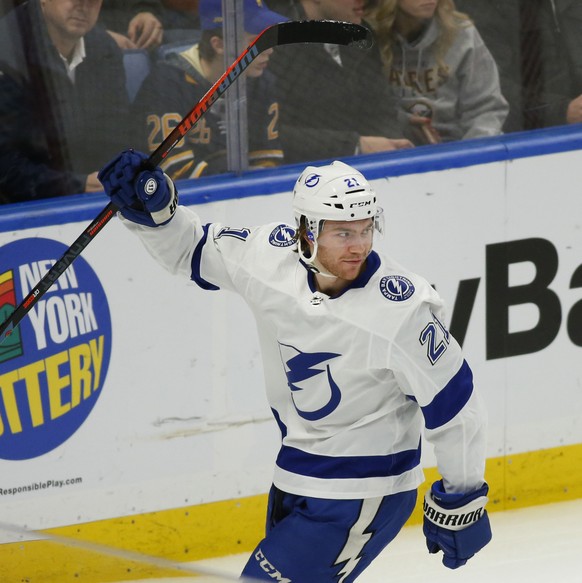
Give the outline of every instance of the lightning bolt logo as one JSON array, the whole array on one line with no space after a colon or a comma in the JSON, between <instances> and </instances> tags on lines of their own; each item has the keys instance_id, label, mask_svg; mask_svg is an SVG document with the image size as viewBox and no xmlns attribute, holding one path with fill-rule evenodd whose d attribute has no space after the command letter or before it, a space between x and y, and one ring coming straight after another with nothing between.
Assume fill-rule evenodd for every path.
<instances>
[{"instance_id":1,"label":"lightning bolt logo","mask_svg":"<svg viewBox=\"0 0 582 583\"><path fill-rule=\"evenodd\" d=\"M409 299L415 293L415 288L412 282L404 276L394 275L392 276L386 276L382 278L379 285L381 293L388 299L392 301L399 302Z\"/></svg>"},{"instance_id":2,"label":"lightning bolt logo","mask_svg":"<svg viewBox=\"0 0 582 583\"><path fill-rule=\"evenodd\" d=\"M346 543L335 561L334 565L343 565L337 575L338 579L338 583L343 583L348 576L355 570L362 557L363 550L368 541L372 538L373 532L369 528L377 513L382 501L382 497L377 498L363 499L359 517L350 530Z\"/></svg>"},{"instance_id":3,"label":"lightning bolt logo","mask_svg":"<svg viewBox=\"0 0 582 583\"><path fill-rule=\"evenodd\" d=\"M276 227L269 235L269 242L272 246L279 247L289 247L295 244L295 229L286 225L282 224Z\"/></svg>"},{"instance_id":4,"label":"lightning bolt logo","mask_svg":"<svg viewBox=\"0 0 582 583\"><path fill-rule=\"evenodd\" d=\"M314 173L308 176L305 180L305 184L308 188L312 188L318 185L321 178L321 175Z\"/></svg>"},{"instance_id":5,"label":"lightning bolt logo","mask_svg":"<svg viewBox=\"0 0 582 583\"><path fill-rule=\"evenodd\" d=\"M333 379L329 365L319 368L315 367L325 362L337 358L340 354L324 352L314 353L304 353L292 346L279 343L280 351L289 387L291 391L295 408L301 418L311 421L320 420L332 413L339 406L341 399L341 390ZM304 411L298 407L294 394L306 390L319 391L321 386L320 381L315 384L308 383L303 387L297 385L304 382L325 373L330 392L330 399L325 405L313 411Z\"/></svg>"}]
</instances>

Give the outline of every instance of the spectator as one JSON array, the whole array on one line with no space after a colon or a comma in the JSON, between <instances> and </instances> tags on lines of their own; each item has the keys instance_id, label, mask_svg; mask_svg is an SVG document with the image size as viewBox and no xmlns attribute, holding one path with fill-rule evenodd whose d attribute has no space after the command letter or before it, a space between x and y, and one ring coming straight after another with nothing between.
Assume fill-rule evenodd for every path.
<instances>
[{"instance_id":1,"label":"spectator","mask_svg":"<svg viewBox=\"0 0 582 583\"><path fill-rule=\"evenodd\" d=\"M561 76L554 80L552 89L556 93L564 95L565 100L559 98L550 105L550 111L545 125L554 125L564 123L582 123L582 0L546 0L546 10L549 11L551 17L545 19L544 31L546 35L553 32L556 39L558 61L557 66ZM549 67L554 66L550 61Z\"/></svg>"},{"instance_id":2,"label":"spectator","mask_svg":"<svg viewBox=\"0 0 582 583\"><path fill-rule=\"evenodd\" d=\"M335 158L397 149L412 146L408 140L399 139L400 132L397 126L393 107L388 98L382 75L380 56L376 48L366 51L356 48L325 45L295 45L291 47L278 47L273 56L271 68L276 75L281 109L281 139L287 163ZM293 20L315 19L348 21L358 24L362 23L364 0L295 0L286 16Z\"/></svg>"},{"instance_id":3,"label":"spectator","mask_svg":"<svg viewBox=\"0 0 582 583\"><path fill-rule=\"evenodd\" d=\"M519 11L518 0L456 0L457 8L468 14L474 23L495 60L500 77L500 84L501 90L509 105L509 112L503 127L504 132L518 131L524 129L522 100L520 63L521 55L519 39Z\"/></svg>"},{"instance_id":4,"label":"spectator","mask_svg":"<svg viewBox=\"0 0 582 583\"><path fill-rule=\"evenodd\" d=\"M509 106L501 93L497 68L491 55L467 15L457 12L453 0L379 0L371 16L393 97L398 101L399 112L408 136L416 144L443 142L501 134Z\"/></svg>"},{"instance_id":5,"label":"spectator","mask_svg":"<svg viewBox=\"0 0 582 583\"><path fill-rule=\"evenodd\" d=\"M165 31L164 36L164 43L170 43L190 40L192 42L193 31L199 31L200 27L200 23L198 5L198 0L163 0L164 10L163 18Z\"/></svg>"},{"instance_id":6,"label":"spectator","mask_svg":"<svg viewBox=\"0 0 582 583\"><path fill-rule=\"evenodd\" d=\"M16 0L0 0L0 17L2 17L7 13L13 9L18 3L18 1Z\"/></svg>"},{"instance_id":7,"label":"spectator","mask_svg":"<svg viewBox=\"0 0 582 583\"><path fill-rule=\"evenodd\" d=\"M502 91L510 104L510 113L504 127L505 131L517 131L570 123L582 123L582 0L457 0L457 5L470 15L497 63L500 75Z\"/></svg>"},{"instance_id":8,"label":"spectator","mask_svg":"<svg viewBox=\"0 0 582 583\"><path fill-rule=\"evenodd\" d=\"M286 14L294 10L294 4L295 0L264 0L269 8L274 11L282 14Z\"/></svg>"},{"instance_id":9,"label":"spectator","mask_svg":"<svg viewBox=\"0 0 582 583\"><path fill-rule=\"evenodd\" d=\"M145 151L153 152L171 131L208 91L213 83L224 73L224 45L222 27L222 15L221 0L200 0L199 10L202 30L201 41L168 62L159 62L145 82L135 100L136 116L144 132L137 141ZM283 161L283 155L278 138L278 104L273 96L272 77L266 67L273 50L265 50L246 68L247 86L249 148L249 166L253 168L277 165ZM208 112L164 161L165 170L173 179L190 178L225 172L227 168L226 101L221 98L216 101ZM284 17L271 11L254 0L244 0L245 43L250 44L251 40L267 26L283 21Z\"/></svg>"},{"instance_id":10,"label":"spectator","mask_svg":"<svg viewBox=\"0 0 582 583\"><path fill-rule=\"evenodd\" d=\"M0 194L1 202L13 202L102 190L95 170L126 142L129 102L125 89L125 77L121 52L108 34L95 27L101 5L99 0L72 3L68 0L31 0L0 19Z\"/></svg>"},{"instance_id":11,"label":"spectator","mask_svg":"<svg viewBox=\"0 0 582 583\"><path fill-rule=\"evenodd\" d=\"M150 49L158 47L163 42L164 32L162 21L163 7L161 0L103 0L103 8L100 18L100 22L108 31L122 49Z\"/></svg>"}]
</instances>

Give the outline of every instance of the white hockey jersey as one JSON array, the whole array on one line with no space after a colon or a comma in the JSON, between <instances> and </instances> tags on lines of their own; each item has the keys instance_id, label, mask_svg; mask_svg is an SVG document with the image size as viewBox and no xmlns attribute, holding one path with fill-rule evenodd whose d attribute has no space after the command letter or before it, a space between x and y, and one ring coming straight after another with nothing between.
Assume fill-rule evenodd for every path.
<instances>
[{"instance_id":1,"label":"white hockey jersey","mask_svg":"<svg viewBox=\"0 0 582 583\"><path fill-rule=\"evenodd\" d=\"M313 274L303 265L295 251L293 227L275 223L254 228L232 228L217 224L202 225L196 213L182 206L167 225L152 229L124 221L131 230L138 234L153 257L170 272L182 274L207 290L229 289L242 295L256 318L263 359L267 397L283 437L276 463L273 483L283 491L320 498L349 499L380 496L415 489L423 480L420 459L421 436L424 424L426 437L434 444L439 468L448 492L465 492L483 485L485 446L485 413L473 386L471 370L463 358L460 347L443 325L442 301L428 282L385 257L371 252L364 273L336 298L317 291Z\"/></svg>"}]
</instances>

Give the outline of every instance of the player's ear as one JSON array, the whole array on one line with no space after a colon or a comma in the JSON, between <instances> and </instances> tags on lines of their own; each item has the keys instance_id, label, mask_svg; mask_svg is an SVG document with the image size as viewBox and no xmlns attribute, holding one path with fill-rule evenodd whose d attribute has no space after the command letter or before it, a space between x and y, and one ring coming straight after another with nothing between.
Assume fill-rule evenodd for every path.
<instances>
[{"instance_id":1,"label":"player's ear","mask_svg":"<svg viewBox=\"0 0 582 583\"><path fill-rule=\"evenodd\" d=\"M314 235L311 231L306 229L304 233L303 234L303 239L304 243L303 246L304 252L309 252L310 255L313 252L315 239Z\"/></svg>"}]
</instances>

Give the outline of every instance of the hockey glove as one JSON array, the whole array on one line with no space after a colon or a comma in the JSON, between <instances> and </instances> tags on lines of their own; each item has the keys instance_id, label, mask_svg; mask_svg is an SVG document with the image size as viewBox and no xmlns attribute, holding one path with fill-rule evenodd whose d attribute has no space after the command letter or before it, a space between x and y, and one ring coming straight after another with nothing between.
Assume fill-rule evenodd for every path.
<instances>
[{"instance_id":1,"label":"hockey glove","mask_svg":"<svg viewBox=\"0 0 582 583\"><path fill-rule=\"evenodd\" d=\"M423 532L426 538L427 547L430 553L436 553L443 550L443 563L447 568L455 569L466 564L468 560L491 540L492 535L488 515L484 508L487 501L488 484L484 484L480 489L469 494L447 494L444 490L443 482L441 480L434 483L431 488L426 494L423 506L424 514Z\"/></svg>"},{"instance_id":2,"label":"hockey glove","mask_svg":"<svg viewBox=\"0 0 582 583\"><path fill-rule=\"evenodd\" d=\"M120 210L122 216L133 222L152 227L156 227L167 223L172 217L177 207L178 201L177 193L174 185L170 178L158 167L152 170L144 168L147 157L144 153L131 150L126 150L113 159L99 171L98 177L104 187L106 193Z\"/></svg>"}]
</instances>

